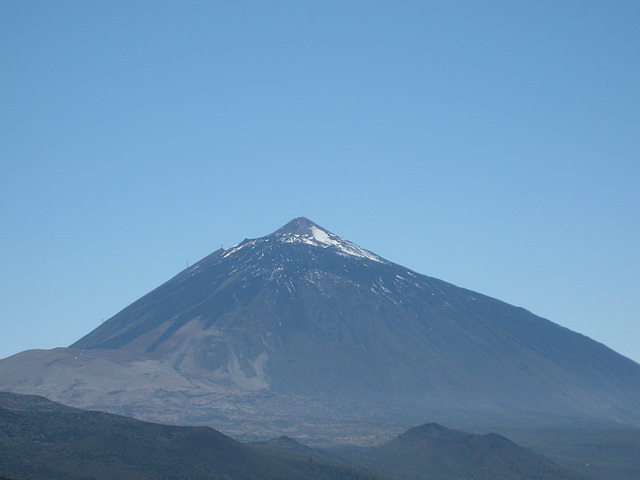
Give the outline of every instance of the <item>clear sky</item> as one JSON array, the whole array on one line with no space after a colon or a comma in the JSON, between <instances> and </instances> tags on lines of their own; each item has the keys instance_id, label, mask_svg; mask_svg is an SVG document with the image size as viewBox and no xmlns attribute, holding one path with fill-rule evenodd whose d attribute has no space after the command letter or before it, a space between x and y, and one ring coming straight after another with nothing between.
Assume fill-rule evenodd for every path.
<instances>
[{"instance_id":1,"label":"clear sky","mask_svg":"<svg viewBox=\"0 0 640 480\"><path fill-rule=\"evenodd\" d=\"M520 306L599 341L640 362L640 1L299 1L283 2L1 1L0 8L0 359L26 349L66 346L187 266L220 247L271 233L294 217L305 216L331 231L409 268Z\"/></svg>"}]
</instances>

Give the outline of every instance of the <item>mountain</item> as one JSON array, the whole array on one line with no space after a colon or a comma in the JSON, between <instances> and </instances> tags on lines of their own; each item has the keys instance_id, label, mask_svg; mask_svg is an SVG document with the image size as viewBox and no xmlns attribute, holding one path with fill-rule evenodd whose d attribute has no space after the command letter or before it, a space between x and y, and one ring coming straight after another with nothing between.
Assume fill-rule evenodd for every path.
<instances>
[{"instance_id":1,"label":"mountain","mask_svg":"<svg viewBox=\"0 0 640 480\"><path fill-rule=\"evenodd\" d=\"M291 459L295 458L327 462L337 465L354 465L390 478L409 480L466 480L470 479L481 480L583 480L590 478L556 465L548 459L523 448L504 437L493 433L480 435L447 428L434 423L413 428L380 446L362 449L340 449L333 454L321 449L313 449L285 436L261 442L255 442L250 445L263 452Z\"/></svg>"},{"instance_id":2,"label":"mountain","mask_svg":"<svg viewBox=\"0 0 640 480\"><path fill-rule=\"evenodd\" d=\"M640 478L640 428L610 427L579 424L561 425L523 428L502 429L501 434L569 469L594 479L613 480L635 480Z\"/></svg>"},{"instance_id":3,"label":"mountain","mask_svg":"<svg viewBox=\"0 0 640 480\"><path fill-rule=\"evenodd\" d=\"M587 478L562 468L501 436L494 434L477 435L446 428L437 424L427 424L412 429L383 445L366 451L354 456L354 460L368 469L389 475L393 478L408 480L502 480L564 480L574 480Z\"/></svg>"},{"instance_id":4,"label":"mountain","mask_svg":"<svg viewBox=\"0 0 640 480\"><path fill-rule=\"evenodd\" d=\"M495 434L477 435L451 430L436 424L414 428L383 445L351 456L348 460L303 445L288 437L282 437L249 445L242 444L208 427L178 427L150 423L116 415L67 407L40 397L0 392L0 474L23 479L131 479L135 478L158 479L278 479L373 480L392 477L419 480L468 478L500 480L578 480L584 478L571 473Z\"/></svg>"},{"instance_id":5,"label":"mountain","mask_svg":"<svg viewBox=\"0 0 640 480\"><path fill-rule=\"evenodd\" d=\"M245 240L231 248L217 250L130 305L68 348L24 352L0 361L0 390L42 395L75 407L98 409L160 422L211 425L239 438L265 439L279 435L293 435L300 439L344 443L370 443L429 418L457 425L531 424L588 421L640 426L640 366L601 344L520 308L421 274L387 260L300 217L265 237Z\"/></svg>"},{"instance_id":6,"label":"mountain","mask_svg":"<svg viewBox=\"0 0 640 480\"><path fill-rule=\"evenodd\" d=\"M126 479L203 479L308 480L320 478L330 480L375 480L375 476L352 468L324 464L294 461L261 453L208 427L177 427L149 423L115 415L69 408L41 398L0 392L0 474L22 479Z\"/></svg>"},{"instance_id":7,"label":"mountain","mask_svg":"<svg viewBox=\"0 0 640 480\"><path fill-rule=\"evenodd\" d=\"M263 441L250 443L251 447L257 450L271 454L283 456L287 458L296 458L306 460L312 460L341 465L345 465L350 462L341 457L321 449L311 448L287 436L279 437Z\"/></svg>"}]
</instances>

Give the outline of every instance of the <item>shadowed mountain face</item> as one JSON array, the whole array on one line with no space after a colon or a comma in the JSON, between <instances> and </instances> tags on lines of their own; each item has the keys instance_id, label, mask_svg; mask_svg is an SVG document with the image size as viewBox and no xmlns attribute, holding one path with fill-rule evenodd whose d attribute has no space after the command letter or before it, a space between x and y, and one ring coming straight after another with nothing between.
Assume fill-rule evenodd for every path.
<instances>
[{"instance_id":1,"label":"shadowed mountain face","mask_svg":"<svg viewBox=\"0 0 640 480\"><path fill-rule=\"evenodd\" d=\"M448 480L473 478L479 480L522 480L526 479L575 480L586 478L556 465L550 461L519 446L504 437L494 434L477 435L446 428L437 424L427 424L410 430L387 443L379 447L354 455L353 460L371 470L407 480Z\"/></svg>"},{"instance_id":2,"label":"shadowed mountain face","mask_svg":"<svg viewBox=\"0 0 640 480\"><path fill-rule=\"evenodd\" d=\"M470 418L496 414L508 419L572 416L636 424L640 421L640 366L597 342L534 315L525 310L418 273L384 259L333 234L305 218L297 218L267 237L244 241L234 247L216 251L140 299L64 350L25 352L0 362L0 388L26 393L37 393L76 406L108 409L155 420L220 423L244 412L271 424L266 435L287 433L294 419L314 417L317 424L328 425L333 418L336 430L366 410L368 417L417 420L441 409ZM234 423L232 434L251 430L247 423Z\"/></svg>"},{"instance_id":3,"label":"shadowed mountain face","mask_svg":"<svg viewBox=\"0 0 640 480\"><path fill-rule=\"evenodd\" d=\"M177 427L144 422L121 416L67 407L40 397L0 392L0 474L23 479L139 479L272 479L381 480L385 478L362 470L362 466L394 478L438 480L442 479L470 478L498 480L578 480L577 476L497 435L475 435L447 429L435 424L414 428L384 445L342 458L303 445L287 437L283 437L249 445L242 444L208 427Z\"/></svg>"},{"instance_id":4,"label":"shadowed mountain face","mask_svg":"<svg viewBox=\"0 0 640 480\"><path fill-rule=\"evenodd\" d=\"M246 480L309 480L321 478L331 480L376 480L373 475L339 466L295 461L276 456L266 451L262 453L238 442L208 427L177 427L144 422L120 416L71 408L37 397L0 392L0 474L22 479L141 479Z\"/></svg>"}]
</instances>

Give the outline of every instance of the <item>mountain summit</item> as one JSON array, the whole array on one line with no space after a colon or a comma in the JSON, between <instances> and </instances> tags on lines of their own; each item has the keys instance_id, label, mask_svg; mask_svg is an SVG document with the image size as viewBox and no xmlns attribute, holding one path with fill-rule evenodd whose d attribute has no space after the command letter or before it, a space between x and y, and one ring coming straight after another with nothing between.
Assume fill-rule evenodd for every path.
<instances>
[{"instance_id":1,"label":"mountain summit","mask_svg":"<svg viewBox=\"0 0 640 480\"><path fill-rule=\"evenodd\" d=\"M640 408L640 366L593 340L503 302L409 270L332 233L304 217L298 217L266 237L245 240L231 248L217 250L129 306L66 349L26 352L0 362L0 388L21 393L35 393L76 406L106 409L153 420L220 425L224 421L235 435L256 429L255 424L272 435L289 433L293 423L343 429L350 418L354 423L404 421L420 423L445 411L455 418L512 418L541 420L569 416L638 424Z\"/></svg>"},{"instance_id":2,"label":"mountain summit","mask_svg":"<svg viewBox=\"0 0 640 480\"><path fill-rule=\"evenodd\" d=\"M383 259L351 242L345 240L337 236L304 217L299 217L294 219L273 233L270 237L274 237L284 242L291 243L302 243L325 248L332 247L336 249L337 253L344 255L351 255L384 263L388 263Z\"/></svg>"},{"instance_id":3,"label":"mountain summit","mask_svg":"<svg viewBox=\"0 0 640 480\"><path fill-rule=\"evenodd\" d=\"M305 235L314 236L314 231L322 231L325 235L330 233L315 223L305 217L296 217L285 225L273 233L276 235Z\"/></svg>"}]
</instances>

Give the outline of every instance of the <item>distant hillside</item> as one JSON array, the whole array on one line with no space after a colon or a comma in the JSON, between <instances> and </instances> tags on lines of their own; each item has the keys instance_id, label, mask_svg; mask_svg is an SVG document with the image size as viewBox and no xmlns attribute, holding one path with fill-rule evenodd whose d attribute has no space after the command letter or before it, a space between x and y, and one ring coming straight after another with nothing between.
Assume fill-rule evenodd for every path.
<instances>
[{"instance_id":1,"label":"distant hillside","mask_svg":"<svg viewBox=\"0 0 640 480\"><path fill-rule=\"evenodd\" d=\"M394 478L407 480L577 480L586 478L556 465L546 458L535 454L496 434L477 435L449 429L437 424L428 424L420 427L413 428L382 446L368 450L352 456L353 460L367 469L386 474Z\"/></svg>"},{"instance_id":2,"label":"distant hillside","mask_svg":"<svg viewBox=\"0 0 640 480\"><path fill-rule=\"evenodd\" d=\"M596 479L609 480L640 480L640 429L632 429L620 427L613 428L608 426L596 425L587 426L581 425L571 427L537 428L520 429L515 428L502 433L513 439L519 444L532 449L541 454L570 469Z\"/></svg>"},{"instance_id":3,"label":"distant hillside","mask_svg":"<svg viewBox=\"0 0 640 480\"><path fill-rule=\"evenodd\" d=\"M560 480L583 480L588 478L554 464L546 458L536 454L497 434L477 435L446 428L435 423L413 428L382 446L368 449L339 449L333 453L303 445L287 436L250 444L256 449L289 458L328 461L334 463L355 465L388 477L405 480Z\"/></svg>"},{"instance_id":4,"label":"distant hillside","mask_svg":"<svg viewBox=\"0 0 640 480\"><path fill-rule=\"evenodd\" d=\"M22 480L55 479L136 480L141 479L242 480L307 480L316 479L339 480L373 480L374 476L347 468L315 462L288 462L281 458L270 458L208 427L179 427L159 425L110 414L78 410L54 403L40 397L0 393L0 475Z\"/></svg>"},{"instance_id":5,"label":"distant hillside","mask_svg":"<svg viewBox=\"0 0 640 480\"><path fill-rule=\"evenodd\" d=\"M259 451L271 454L275 454L291 458L299 458L307 460L310 459L318 461L336 464L349 464L348 460L327 452L321 449L312 448L286 436L276 438L259 442L253 442L248 445Z\"/></svg>"}]
</instances>

